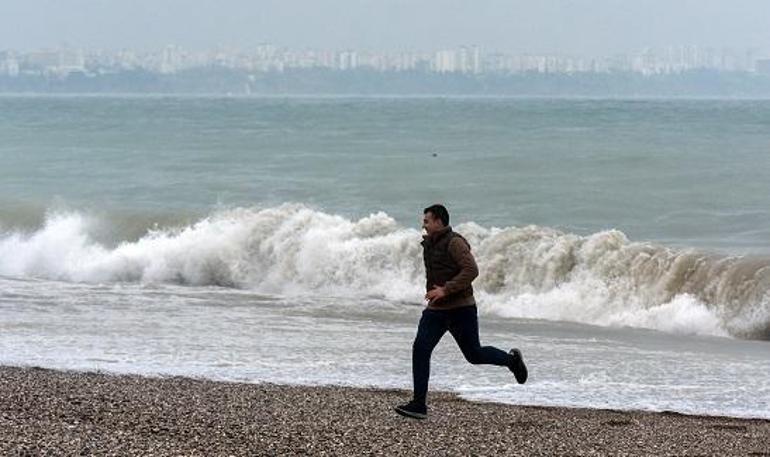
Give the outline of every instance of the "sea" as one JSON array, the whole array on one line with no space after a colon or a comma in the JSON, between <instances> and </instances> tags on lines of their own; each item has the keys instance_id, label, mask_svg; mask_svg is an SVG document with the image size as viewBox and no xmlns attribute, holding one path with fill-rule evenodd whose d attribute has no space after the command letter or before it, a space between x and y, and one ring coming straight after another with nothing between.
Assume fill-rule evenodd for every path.
<instances>
[{"instance_id":1,"label":"sea","mask_svg":"<svg viewBox=\"0 0 770 457\"><path fill-rule=\"evenodd\" d=\"M453 391L466 399L517 404L657 411L770 419L770 100L602 99L384 97L66 96L0 95L0 364L163 376L179 375L240 382L411 388L411 348L424 300L424 271L420 248L422 209L436 202L448 206L453 228L469 240L481 272L475 286L482 344L521 349L531 372L529 382L518 386L507 368L468 365L448 333L433 353L431 389Z\"/></svg>"}]
</instances>

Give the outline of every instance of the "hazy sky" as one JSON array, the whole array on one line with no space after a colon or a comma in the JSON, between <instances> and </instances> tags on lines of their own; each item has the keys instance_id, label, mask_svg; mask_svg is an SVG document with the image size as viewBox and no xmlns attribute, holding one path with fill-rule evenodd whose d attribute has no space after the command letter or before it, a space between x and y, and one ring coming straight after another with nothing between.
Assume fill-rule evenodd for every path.
<instances>
[{"instance_id":1,"label":"hazy sky","mask_svg":"<svg viewBox=\"0 0 770 457\"><path fill-rule=\"evenodd\" d=\"M219 45L246 47L265 42L293 47L331 48L434 50L464 44L478 44L486 51L530 52L598 55L673 44L744 48L755 47L764 52L770 51L770 0L172 0L0 0L0 48L26 50L67 44L78 47L114 49L124 47L144 49L176 44L192 49L208 49Z\"/></svg>"}]
</instances>

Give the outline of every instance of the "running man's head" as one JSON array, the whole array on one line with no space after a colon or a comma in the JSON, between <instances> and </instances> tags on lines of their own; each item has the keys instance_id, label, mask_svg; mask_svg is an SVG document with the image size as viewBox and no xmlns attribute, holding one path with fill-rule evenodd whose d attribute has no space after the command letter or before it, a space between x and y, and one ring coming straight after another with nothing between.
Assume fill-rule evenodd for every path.
<instances>
[{"instance_id":1,"label":"running man's head","mask_svg":"<svg viewBox=\"0 0 770 457\"><path fill-rule=\"evenodd\" d=\"M449 225L449 214L447 208L439 204L435 204L424 209L423 227L429 236L433 235Z\"/></svg>"}]
</instances>

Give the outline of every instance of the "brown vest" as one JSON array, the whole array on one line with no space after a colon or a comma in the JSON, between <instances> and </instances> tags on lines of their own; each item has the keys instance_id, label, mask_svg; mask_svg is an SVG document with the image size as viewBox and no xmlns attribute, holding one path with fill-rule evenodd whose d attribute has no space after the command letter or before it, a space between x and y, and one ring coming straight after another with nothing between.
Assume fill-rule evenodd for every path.
<instances>
[{"instance_id":1,"label":"brown vest","mask_svg":"<svg viewBox=\"0 0 770 457\"><path fill-rule=\"evenodd\" d=\"M426 290L430 290L435 286L442 286L461 272L461 267L453 260L449 252L449 243L453 238L458 237L468 244L467 240L457 233L453 232L450 226L448 229L434 238L427 237L422 240L424 262L426 273ZM459 291L434 302L435 307L445 307L441 305L450 305L446 307L455 307L450 303L459 302L456 304L474 304L473 298L473 288L469 286L468 288Z\"/></svg>"}]
</instances>

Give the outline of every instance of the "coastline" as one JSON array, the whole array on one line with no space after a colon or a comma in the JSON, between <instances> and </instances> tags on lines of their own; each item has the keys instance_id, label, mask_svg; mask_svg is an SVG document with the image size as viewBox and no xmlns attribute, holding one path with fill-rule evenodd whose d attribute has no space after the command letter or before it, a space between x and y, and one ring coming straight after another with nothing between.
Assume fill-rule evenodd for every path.
<instances>
[{"instance_id":1,"label":"coastline","mask_svg":"<svg viewBox=\"0 0 770 457\"><path fill-rule=\"evenodd\" d=\"M179 377L154 377L54 370L44 368L0 366L0 455L108 454L113 455L466 455L734 455L770 456L770 420L631 411L507 405L466 401L449 392L430 392L430 419L418 422L395 415L392 408L410 397L408 391L334 386L318 387L225 382Z\"/></svg>"}]
</instances>

